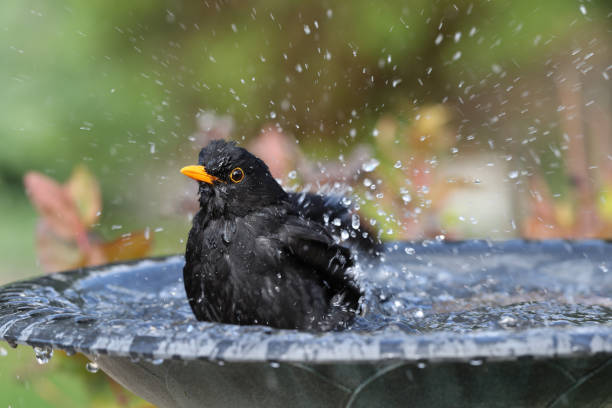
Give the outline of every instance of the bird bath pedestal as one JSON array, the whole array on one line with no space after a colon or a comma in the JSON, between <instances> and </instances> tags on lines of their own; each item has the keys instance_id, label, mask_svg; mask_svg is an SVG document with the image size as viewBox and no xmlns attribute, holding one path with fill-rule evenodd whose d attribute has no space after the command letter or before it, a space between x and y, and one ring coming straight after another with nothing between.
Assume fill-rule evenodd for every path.
<instances>
[{"instance_id":1,"label":"bird bath pedestal","mask_svg":"<svg viewBox=\"0 0 612 408\"><path fill-rule=\"evenodd\" d=\"M357 318L352 329L343 332L307 333L256 326L237 326L195 321L187 304L181 279L183 258L178 256L111 265L49 275L0 287L0 339L13 343L84 353L116 381L160 407L243 406L279 407L344 406L356 407L391 406L606 406L612 402L612 270L612 245L601 241L503 242L474 241L455 243L390 243L382 261L361 260L358 270L359 281L366 293L363 317Z\"/></svg>"}]
</instances>

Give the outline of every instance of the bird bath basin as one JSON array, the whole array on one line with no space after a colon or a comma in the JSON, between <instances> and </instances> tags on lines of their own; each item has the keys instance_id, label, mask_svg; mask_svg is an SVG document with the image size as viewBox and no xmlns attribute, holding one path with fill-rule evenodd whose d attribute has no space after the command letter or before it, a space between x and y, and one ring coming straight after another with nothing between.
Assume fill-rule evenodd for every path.
<instances>
[{"instance_id":1,"label":"bird bath basin","mask_svg":"<svg viewBox=\"0 0 612 408\"><path fill-rule=\"evenodd\" d=\"M388 244L382 263L362 259L358 271L359 281L366 293L364 316L357 319L351 329L343 332L307 333L256 326L237 326L195 321L186 300L182 282L183 256L144 260L55 274L0 287L0 339L8 342L84 353L116 381L160 407L241 406L424 406L608 406L612 401L612 270L612 244L600 241L503 242L469 241L456 243L436 242Z\"/></svg>"}]
</instances>

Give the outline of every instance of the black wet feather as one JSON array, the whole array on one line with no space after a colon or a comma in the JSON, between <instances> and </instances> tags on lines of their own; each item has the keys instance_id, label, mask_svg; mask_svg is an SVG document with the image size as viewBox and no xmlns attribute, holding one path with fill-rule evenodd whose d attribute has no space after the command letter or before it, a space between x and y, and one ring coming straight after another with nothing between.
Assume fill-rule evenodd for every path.
<instances>
[{"instance_id":1,"label":"black wet feather","mask_svg":"<svg viewBox=\"0 0 612 408\"><path fill-rule=\"evenodd\" d=\"M207 172L219 179L213 185L199 181L200 209L195 216L186 247L184 281L188 299L195 316L200 320L247 325L260 324L278 328L308 330L327 330L345 328L354 318L361 293L350 272L354 259L350 249L339 244L333 236L336 232L323 223L322 218L326 214L350 223L350 211L333 198L325 207L325 198L314 195L287 194L271 175L265 163L244 149L226 141L213 141L199 153L199 164L204 166ZM230 174L237 166L244 171L244 179L238 183L231 182ZM359 231L357 244L376 248L373 238L360 242L369 235Z\"/></svg>"}]
</instances>

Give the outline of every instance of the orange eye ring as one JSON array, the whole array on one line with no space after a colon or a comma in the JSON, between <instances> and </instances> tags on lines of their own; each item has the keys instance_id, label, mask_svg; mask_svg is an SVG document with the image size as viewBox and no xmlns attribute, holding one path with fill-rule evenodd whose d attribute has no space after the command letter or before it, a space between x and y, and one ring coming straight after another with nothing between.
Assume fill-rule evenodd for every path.
<instances>
[{"instance_id":1,"label":"orange eye ring","mask_svg":"<svg viewBox=\"0 0 612 408\"><path fill-rule=\"evenodd\" d=\"M233 169L230 173L230 180L234 183L240 183L244 178L244 171L239 167Z\"/></svg>"}]
</instances>

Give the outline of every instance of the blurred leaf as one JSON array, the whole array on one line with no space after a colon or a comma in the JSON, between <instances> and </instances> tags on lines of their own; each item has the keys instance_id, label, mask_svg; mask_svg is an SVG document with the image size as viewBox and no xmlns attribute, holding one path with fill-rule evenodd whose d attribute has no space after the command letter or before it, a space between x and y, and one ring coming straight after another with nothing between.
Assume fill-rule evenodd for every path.
<instances>
[{"instance_id":1,"label":"blurred leaf","mask_svg":"<svg viewBox=\"0 0 612 408\"><path fill-rule=\"evenodd\" d=\"M562 202L554 204L554 218L556 222L561 228L567 230L572 229L576 222L576 216L575 212L571 203L567 201L562 201Z\"/></svg>"},{"instance_id":2,"label":"blurred leaf","mask_svg":"<svg viewBox=\"0 0 612 408\"><path fill-rule=\"evenodd\" d=\"M74 240L68 240L61 237L55 233L54 229L50 227L49 223L43 219L39 221L36 232L36 243L37 255L42 268L48 272L55 272L68 269L72 269L78 267L82 261L82 256L80 251Z\"/></svg>"},{"instance_id":3,"label":"blurred leaf","mask_svg":"<svg viewBox=\"0 0 612 408\"><path fill-rule=\"evenodd\" d=\"M612 185L608 185L603 188L599 191L598 204L598 210L599 214L602 218L604 220L608 223L612 223Z\"/></svg>"},{"instance_id":4,"label":"blurred leaf","mask_svg":"<svg viewBox=\"0 0 612 408\"><path fill-rule=\"evenodd\" d=\"M151 242L148 231L126 235L114 241L106 243L98 240L93 232L90 240L86 225L90 226L98 219L102 206L101 192L96 179L85 166L81 165L75 168L69 181L63 186L48 177L36 172L27 173L24 180L28 194L42 217L36 233L36 243L39 260L45 271L52 272L86 266L100 265L109 262L144 257L151 251Z\"/></svg>"},{"instance_id":5,"label":"blurred leaf","mask_svg":"<svg viewBox=\"0 0 612 408\"><path fill-rule=\"evenodd\" d=\"M102 208L101 195L99 185L96 179L90 171L83 165L79 165L73 170L72 174L65 187L76 206L78 210L82 223L87 226L94 224L98 218Z\"/></svg>"},{"instance_id":6,"label":"blurred leaf","mask_svg":"<svg viewBox=\"0 0 612 408\"><path fill-rule=\"evenodd\" d=\"M139 258L141 258L149 254L152 244L152 240L149 236L149 233L144 231L137 231L127 236L123 236L111 242L102 244L102 251L107 262L111 262Z\"/></svg>"},{"instance_id":7,"label":"blurred leaf","mask_svg":"<svg viewBox=\"0 0 612 408\"><path fill-rule=\"evenodd\" d=\"M451 119L451 113L444 105L438 104L437 105L427 106L423 107L414 123L406 129L405 134L411 146L414 150L429 154L435 154L451 146L453 141L449 132L448 125Z\"/></svg>"},{"instance_id":8,"label":"blurred leaf","mask_svg":"<svg viewBox=\"0 0 612 408\"><path fill-rule=\"evenodd\" d=\"M92 266L101 265L108 262L106 258L104 253L103 244L96 243L91 245L85 250L81 249L82 258L79 267Z\"/></svg>"},{"instance_id":9,"label":"blurred leaf","mask_svg":"<svg viewBox=\"0 0 612 408\"><path fill-rule=\"evenodd\" d=\"M82 239L85 235L85 228L79 217L79 212L74 202L66 190L58 183L54 180L40 173L34 172L28 172L24 178L24 182L26 191L32 202L50 229L61 238L66 239Z\"/></svg>"},{"instance_id":10,"label":"blurred leaf","mask_svg":"<svg viewBox=\"0 0 612 408\"><path fill-rule=\"evenodd\" d=\"M262 130L261 134L252 141L249 146L249 150L258 157L268 164L271 174L276 178L281 178L294 169L297 161L299 152L295 148L295 144L291 144L290 139L273 126L269 126Z\"/></svg>"}]
</instances>

